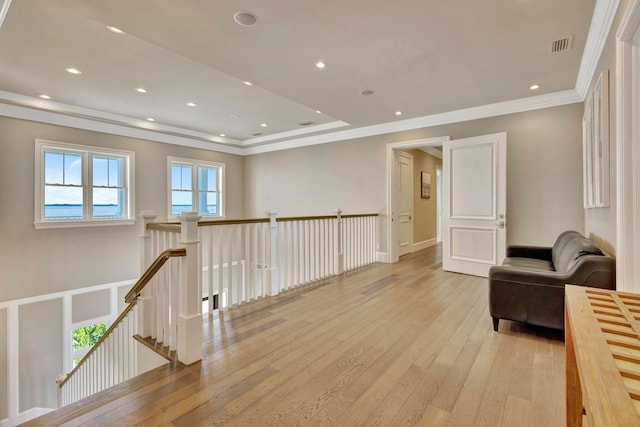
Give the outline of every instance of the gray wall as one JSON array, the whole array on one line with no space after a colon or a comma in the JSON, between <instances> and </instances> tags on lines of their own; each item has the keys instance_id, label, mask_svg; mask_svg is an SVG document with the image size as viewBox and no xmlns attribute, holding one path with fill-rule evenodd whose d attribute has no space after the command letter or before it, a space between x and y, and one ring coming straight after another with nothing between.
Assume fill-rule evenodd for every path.
<instances>
[{"instance_id":1,"label":"gray wall","mask_svg":"<svg viewBox=\"0 0 640 427\"><path fill-rule=\"evenodd\" d=\"M135 151L135 211L155 210L161 221L167 214L166 176L167 155L226 163L226 191L227 215L232 218L243 217L243 157L154 142L15 119L0 117L0 237L0 257L3 267L0 285L0 302L24 297L137 278L139 274L138 225L35 230L33 225L34 205L34 140L39 139Z\"/></svg>"},{"instance_id":2,"label":"gray wall","mask_svg":"<svg viewBox=\"0 0 640 427\"><path fill-rule=\"evenodd\" d=\"M469 137L505 131L507 135L507 195L508 243L551 245L559 233L567 229L584 230L584 216L582 200L582 156L581 121L583 105L579 103L570 105L391 134L248 156L245 160L245 213L250 216L262 216L265 209L275 209L282 215L295 215L329 213L335 208L341 208L348 213L376 212L382 214L386 212L386 144L448 135L453 139ZM382 216L380 230L380 250L386 253L386 218Z\"/></svg>"}]
</instances>

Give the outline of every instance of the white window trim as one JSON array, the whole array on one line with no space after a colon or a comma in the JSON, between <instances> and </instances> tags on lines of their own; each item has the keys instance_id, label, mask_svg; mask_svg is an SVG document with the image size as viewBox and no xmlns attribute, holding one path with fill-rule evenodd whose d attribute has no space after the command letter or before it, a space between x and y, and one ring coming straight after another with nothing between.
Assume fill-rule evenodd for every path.
<instances>
[{"instance_id":1,"label":"white window trim","mask_svg":"<svg viewBox=\"0 0 640 427\"><path fill-rule=\"evenodd\" d=\"M36 139L35 144L35 180L34 203L34 225L36 229L104 226L127 225L135 224L135 175L134 171L135 157L135 152L92 146L88 146ZM94 155L115 155L124 157L124 178L127 190L125 195L126 201L126 209L124 218L92 219L94 218L55 220L44 220L44 193L43 158L45 149L52 149L71 150ZM87 164L87 168L83 168L83 188L92 188L86 176L86 170L92 166Z\"/></svg>"},{"instance_id":2,"label":"white window trim","mask_svg":"<svg viewBox=\"0 0 640 427\"><path fill-rule=\"evenodd\" d=\"M167 216L168 220L175 220L180 219L172 214L172 163L175 162L193 166L214 167L220 169L219 178L219 197L218 199L220 215L201 215L206 219L226 219L226 180L225 163L206 161L168 156L167 159ZM198 201L196 195L198 190L197 183L197 173L192 173L192 180L193 202L194 204Z\"/></svg>"}]
</instances>

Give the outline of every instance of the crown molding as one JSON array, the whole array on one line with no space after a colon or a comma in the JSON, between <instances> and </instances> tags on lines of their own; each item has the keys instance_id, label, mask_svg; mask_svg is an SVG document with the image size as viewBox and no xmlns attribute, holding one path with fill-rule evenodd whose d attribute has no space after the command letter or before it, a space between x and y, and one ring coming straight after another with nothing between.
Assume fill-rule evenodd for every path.
<instances>
[{"instance_id":1,"label":"crown molding","mask_svg":"<svg viewBox=\"0 0 640 427\"><path fill-rule=\"evenodd\" d=\"M214 141L208 134L144 121L121 116L1 91L0 98L6 102L0 104L0 115L63 126L95 131L165 143L240 155L250 155L378 135L411 130L478 119L564 105L584 101L574 89L530 97L420 117L298 138L255 146L243 147L240 141L225 139L236 143L228 145ZM297 135L297 131L292 131L292 135ZM259 143L253 139L252 144ZM96 116L101 116L99 121Z\"/></svg>"},{"instance_id":2,"label":"crown molding","mask_svg":"<svg viewBox=\"0 0 640 427\"><path fill-rule=\"evenodd\" d=\"M94 119L71 116L64 114L15 105L0 104L0 116L4 116L45 123L74 128L93 131L169 144L239 155L243 154L242 149L234 146L227 146L222 144L195 139L177 135L173 135L165 132L128 127L124 125L102 122Z\"/></svg>"},{"instance_id":3,"label":"crown molding","mask_svg":"<svg viewBox=\"0 0 640 427\"><path fill-rule=\"evenodd\" d=\"M0 9L0 28L1 28L5 18L6 18L12 0L5 0L2 2L2 6Z\"/></svg>"},{"instance_id":4,"label":"crown molding","mask_svg":"<svg viewBox=\"0 0 640 427\"><path fill-rule=\"evenodd\" d=\"M603 49L615 17L620 1L621 0L596 0L596 4L582 57L575 88L583 102L593 77Z\"/></svg>"},{"instance_id":5,"label":"crown molding","mask_svg":"<svg viewBox=\"0 0 640 427\"><path fill-rule=\"evenodd\" d=\"M335 129L341 127L350 126L349 123L342 121L336 121L318 125L305 127L305 128L282 132L274 134L257 137L241 141L239 145L246 146L259 144L271 141L280 140L303 135Z\"/></svg>"},{"instance_id":6,"label":"crown molding","mask_svg":"<svg viewBox=\"0 0 640 427\"><path fill-rule=\"evenodd\" d=\"M0 90L0 102L11 104L64 115L120 125L128 127L137 128L190 138L193 138L208 142L214 142L224 144L238 145L241 141L230 138L222 137L209 133L182 128L130 117L63 103Z\"/></svg>"},{"instance_id":7,"label":"crown molding","mask_svg":"<svg viewBox=\"0 0 640 427\"><path fill-rule=\"evenodd\" d=\"M243 154L250 155L320 144L371 136L411 130L484 118L570 104L584 101L574 89L497 103L426 116L351 129L314 136L300 138L253 147L246 148Z\"/></svg>"}]
</instances>

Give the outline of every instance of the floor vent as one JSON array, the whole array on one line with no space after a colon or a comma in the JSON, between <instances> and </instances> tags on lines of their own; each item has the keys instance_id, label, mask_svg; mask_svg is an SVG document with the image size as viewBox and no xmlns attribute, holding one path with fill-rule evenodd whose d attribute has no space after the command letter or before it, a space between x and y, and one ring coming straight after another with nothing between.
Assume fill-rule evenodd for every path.
<instances>
[{"instance_id":1,"label":"floor vent","mask_svg":"<svg viewBox=\"0 0 640 427\"><path fill-rule=\"evenodd\" d=\"M553 41L550 45L550 53L557 53L569 50L571 49L573 40L573 36L569 36L564 38Z\"/></svg>"}]
</instances>

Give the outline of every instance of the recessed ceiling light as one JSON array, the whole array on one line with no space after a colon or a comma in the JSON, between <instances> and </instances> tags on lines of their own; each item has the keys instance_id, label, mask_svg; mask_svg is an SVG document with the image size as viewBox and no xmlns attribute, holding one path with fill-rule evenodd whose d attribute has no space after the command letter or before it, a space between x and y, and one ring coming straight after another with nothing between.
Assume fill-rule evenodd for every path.
<instances>
[{"instance_id":1,"label":"recessed ceiling light","mask_svg":"<svg viewBox=\"0 0 640 427\"><path fill-rule=\"evenodd\" d=\"M538 84L534 84L530 86L529 89L532 90L536 90L540 88L540 85Z\"/></svg>"},{"instance_id":2,"label":"recessed ceiling light","mask_svg":"<svg viewBox=\"0 0 640 427\"><path fill-rule=\"evenodd\" d=\"M255 25L257 21L257 17L252 13L244 11L240 12L238 12L234 14L234 21L238 24L244 26L251 26Z\"/></svg>"},{"instance_id":3,"label":"recessed ceiling light","mask_svg":"<svg viewBox=\"0 0 640 427\"><path fill-rule=\"evenodd\" d=\"M321 69L324 68L325 68L325 63L323 61L319 61L316 63L316 67Z\"/></svg>"},{"instance_id":4,"label":"recessed ceiling light","mask_svg":"<svg viewBox=\"0 0 640 427\"><path fill-rule=\"evenodd\" d=\"M186 105L190 107L194 107L198 105L197 104L193 102L187 102Z\"/></svg>"},{"instance_id":5,"label":"recessed ceiling light","mask_svg":"<svg viewBox=\"0 0 640 427\"><path fill-rule=\"evenodd\" d=\"M322 114L323 113L319 110L316 110L317 115L318 114Z\"/></svg>"},{"instance_id":6,"label":"recessed ceiling light","mask_svg":"<svg viewBox=\"0 0 640 427\"><path fill-rule=\"evenodd\" d=\"M402 112L401 111L397 111L394 113L397 117L398 116L402 115Z\"/></svg>"},{"instance_id":7,"label":"recessed ceiling light","mask_svg":"<svg viewBox=\"0 0 640 427\"><path fill-rule=\"evenodd\" d=\"M68 73L74 74L78 75L83 73L78 69L73 67L69 67L65 69Z\"/></svg>"},{"instance_id":8,"label":"recessed ceiling light","mask_svg":"<svg viewBox=\"0 0 640 427\"><path fill-rule=\"evenodd\" d=\"M252 83L248 81L244 81L243 83L248 86L252 86Z\"/></svg>"},{"instance_id":9,"label":"recessed ceiling light","mask_svg":"<svg viewBox=\"0 0 640 427\"><path fill-rule=\"evenodd\" d=\"M135 89L137 92L142 93L146 93L147 91L147 90L141 87L139 87Z\"/></svg>"},{"instance_id":10,"label":"recessed ceiling light","mask_svg":"<svg viewBox=\"0 0 640 427\"><path fill-rule=\"evenodd\" d=\"M221 137L226 137L226 134L222 133L218 135Z\"/></svg>"},{"instance_id":11,"label":"recessed ceiling light","mask_svg":"<svg viewBox=\"0 0 640 427\"><path fill-rule=\"evenodd\" d=\"M147 121L154 122L155 120L156 119L150 117L146 119Z\"/></svg>"},{"instance_id":12,"label":"recessed ceiling light","mask_svg":"<svg viewBox=\"0 0 640 427\"><path fill-rule=\"evenodd\" d=\"M118 34L124 34L124 31L116 27L110 26L106 26L107 29L113 33Z\"/></svg>"},{"instance_id":13,"label":"recessed ceiling light","mask_svg":"<svg viewBox=\"0 0 640 427\"><path fill-rule=\"evenodd\" d=\"M374 91L372 90L364 90L360 92L361 95L366 96L373 95L374 93Z\"/></svg>"},{"instance_id":14,"label":"recessed ceiling light","mask_svg":"<svg viewBox=\"0 0 640 427\"><path fill-rule=\"evenodd\" d=\"M265 123L263 123L259 126L263 127L267 127L267 124Z\"/></svg>"},{"instance_id":15,"label":"recessed ceiling light","mask_svg":"<svg viewBox=\"0 0 640 427\"><path fill-rule=\"evenodd\" d=\"M44 99L51 99L51 97L45 94L42 94L38 96L41 98Z\"/></svg>"}]
</instances>

